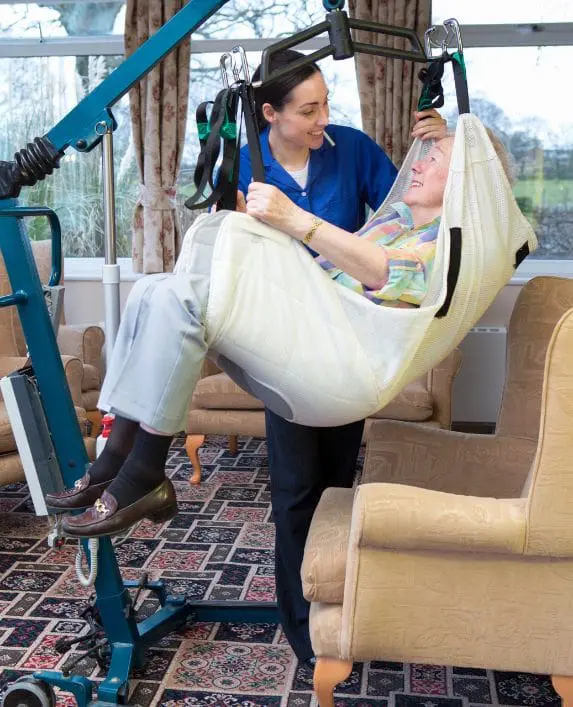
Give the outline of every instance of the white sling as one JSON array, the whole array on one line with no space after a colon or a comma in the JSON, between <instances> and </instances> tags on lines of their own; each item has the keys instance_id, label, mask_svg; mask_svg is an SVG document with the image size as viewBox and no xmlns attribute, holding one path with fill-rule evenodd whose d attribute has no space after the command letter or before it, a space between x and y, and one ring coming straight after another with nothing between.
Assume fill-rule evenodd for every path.
<instances>
[{"instance_id":1,"label":"white sling","mask_svg":"<svg viewBox=\"0 0 573 707\"><path fill-rule=\"evenodd\" d=\"M214 249L207 315L207 332L210 351L235 380L288 420L312 426L334 426L365 418L385 406L403 387L438 364L463 338L511 278L519 254L537 248L535 233L517 206L504 171L481 121L469 113L458 119L434 263L427 295L419 309L383 307L332 281L298 241L244 214L230 212L220 223ZM186 235L175 272L185 272L191 262L195 233L209 225L209 215L199 218ZM379 212L398 199L396 188L403 194L410 177L403 171ZM453 280L459 263L456 286L448 288L448 271Z\"/></svg>"}]
</instances>

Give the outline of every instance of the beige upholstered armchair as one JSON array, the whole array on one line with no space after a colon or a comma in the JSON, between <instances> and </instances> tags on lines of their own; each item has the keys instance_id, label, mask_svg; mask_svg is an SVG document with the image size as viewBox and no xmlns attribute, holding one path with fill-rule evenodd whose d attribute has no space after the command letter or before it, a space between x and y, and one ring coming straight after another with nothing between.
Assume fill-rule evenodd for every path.
<instances>
[{"instance_id":1,"label":"beige upholstered armchair","mask_svg":"<svg viewBox=\"0 0 573 707\"><path fill-rule=\"evenodd\" d=\"M207 362L202 377L195 390L188 418L186 448L194 470L191 483L200 483L201 471L198 450L208 434L229 435L231 453L235 454L237 450L237 435L265 437L264 407L261 402L244 391L211 362ZM418 422L426 426L449 429L451 422L451 394L453 380L460 367L461 355L457 349L426 376L411 383L387 406L366 421L364 437L367 438L371 424L377 419L388 419Z\"/></svg>"},{"instance_id":2,"label":"beige upholstered armchair","mask_svg":"<svg viewBox=\"0 0 573 707\"><path fill-rule=\"evenodd\" d=\"M103 344L103 333L96 327L87 327L99 330L79 332L77 341L82 340L82 346L71 347L67 350L60 345L65 373L83 434L87 436L91 429L84 405L89 404L95 382L99 391L99 376L90 371L92 361L96 361L96 351ZM27 361L26 346L16 307L0 308L0 378L22 367ZM3 400L0 395L0 486L24 479L21 463ZM49 279L51 264L51 241L42 241L31 243L42 283ZM11 293L11 288L3 262L0 255L0 296ZM88 455L93 458L95 447L95 440L86 440ZM89 364L79 354L88 353ZM61 329L65 338L68 328L64 325ZM68 338L74 340L75 333Z\"/></svg>"},{"instance_id":3,"label":"beige upholstered armchair","mask_svg":"<svg viewBox=\"0 0 573 707\"><path fill-rule=\"evenodd\" d=\"M62 354L78 358L83 363L83 373L81 383L80 405L86 412L87 418L97 425L101 416L97 408L97 403L102 380L102 352L104 341L104 331L98 326L69 326L62 321L58 335L58 346ZM1 334L0 355L26 356L26 344L15 306L0 311L0 328ZM41 282L45 283L49 281L51 266L51 240L31 242ZM0 283L1 293L5 294L11 291L3 263L0 259Z\"/></svg>"},{"instance_id":4,"label":"beige upholstered armchair","mask_svg":"<svg viewBox=\"0 0 573 707\"><path fill-rule=\"evenodd\" d=\"M356 490L326 489L314 517L307 542L302 572L304 594L311 603L310 630L316 656L315 686L321 707L332 707L334 686L348 675L353 662L376 659L489 668L551 674L556 688L573 705L573 372L573 281L538 277L522 289L509 326L507 378L496 435L470 435L387 421L376 422L369 439L362 482Z\"/></svg>"}]
</instances>

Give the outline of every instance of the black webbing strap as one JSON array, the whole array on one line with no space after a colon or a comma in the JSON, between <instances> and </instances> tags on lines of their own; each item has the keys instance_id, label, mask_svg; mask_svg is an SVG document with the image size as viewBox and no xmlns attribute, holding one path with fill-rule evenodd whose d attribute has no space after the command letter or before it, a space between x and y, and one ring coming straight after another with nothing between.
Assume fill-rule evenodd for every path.
<instances>
[{"instance_id":1,"label":"black webbing strap","mask_svg":"<svg viewBox=\"0 0 573 707\"><path fill-rule=\"evenodd\" d=\"M241 89L241 95L242 107L251 162L252 180L258 182L264 182L266 181L258 130L255 107L254 90L251 84L243 83Z\"/></svg>"},{"instance_id":2,"label":"black webbing strap","mask_svg":"<svg viewBox=\"0 0 573 707\"><path fill-rule=\"evenodd\" d=\"M442 305L435 315L436 318L441 318L447 315L450 308L456 286L458 281L461 264L462 242L462 232L460 227L452 227L450 230L450 255L447 279L447 290L445 299Z\"/></svg>"},{"instance_id":3,"label":"black webbing strap","mask_svg":"<svg viewBox=\"0 0 573 707\"><path fill-rule=\"evenodd\" d=\"M241 125L244 117L252 168L253 179L257 181L265 181L265 177L255 112L255 105L252 85L239 80L234 85L219 92L214 102L209 118L207 118L207 107L211 102L204 102L197 109L196 116L201 149L194 175L195 193L185 201L185 206L191 209L206 208L216 204L218 209L236 209L236 203L240 161ZM215 173L216 163L220 153L222 142L223 148L222 162L219 170ZM241 105L242 117L237 121L239 102ZM207 187L211 193L206 194Z\"/></svg>"},{"instance_id":4,"label":"black webbing strap","mask_svg":"<svg viewBox=\"0 0 573 707\"><path fill-rule=\"evenodd\" d=\"M200 145L200 152L194 173L194 181L197 191L197 195L202 194L209 178L209 174L205 169L207 140L209 136L210 127L207 109L210 105L213 111L215 101L205 101L199 105L196 111L196 120ZM217 160L218 152L214 159ZM213 185L209 183L211 189Z\"/></svg>"},{"instance_id":5,"label":"black webbing strap","mask_svg":"<svg viewBox=\"0 0 573 707\"><path fill-rule=\"evenodd\" d=\"M420 70L417 77L423 82L423 87L418 104L418 111L442 107L444 104L444 93L442 84L445 62L442 56L429 61L427 66Z\"/></svg>"},{"instance_id":6,"label":"black webbing strap","mask_svg":"<svg viewBox=\"0 0 573 707\"><path fill-rule=\"evenodd\" d=\"M434 108L438 108L444 106L444 95L442 81L445 64L451 61L452 65L459 114L470 113L470 106L464 58L461 52L450 53L444 52L441 56L430 59L427 66L420 71L418 75L423 84L421 95L418 104L418 111Z\"/></svg>"},{"instance_id":7,"label":"black webbing strap","mask_svg":"<svg viewBox=\"0 0 573 707\"><path fill-rule=\"evenodd\" d=\"M466 70L463 55L461 52L454 52L451 56L456 93L458 108L458 112L460 115L470 113L470 105L467 81Z\"/></svg>"},{"instance_id":8,"label":"black webbing strap","mask_svg":"<svg viewBox=\"0 0 573 707\"><path fill-rule=\"evenodd\" d=\"M216 194L217 188L214 184L213 176L214 168L220 153L222 139L224 149L223 162L227 168L228 162L229 142L235 142L237 133L233 119L232 110L234 105L233 96L230 89L226 88L219 92L212 105L211 113L207 121L207 107L211 102L203 102L198 108L196 113L201 149L194 174L195 193L185 201L185 207L192 209L205 208L215 203L218 198ZM206 195L207 187L211 193Z\"/></svg>"},{"instance_id":9,"label":"black webbing strap","mask_svg":"<svg viewBox=\"0 0 573 707\"><path fill-rule=\"evenodd\" d=\"M530 253L529 243L527 241L515 252L515 260L514 267L516 270L523 261Z\"/></svg>"}]
</instances>

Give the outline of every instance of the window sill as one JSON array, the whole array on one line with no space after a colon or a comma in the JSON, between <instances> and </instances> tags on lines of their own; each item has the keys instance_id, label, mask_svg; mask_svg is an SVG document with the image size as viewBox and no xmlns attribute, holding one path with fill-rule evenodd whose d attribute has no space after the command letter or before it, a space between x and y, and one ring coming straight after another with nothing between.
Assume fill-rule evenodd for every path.
<instances>
[{"instance_id":1,"label":"window sill","mask_svg":"<svg viewBox=\"0 0 573 707\"><path fill-rule=\"evenodd\" d=\"M573 260L538 260L531 258L528 259L519 267L509 283L510 286L521 286L527 283L531 279L537 276L548 276L568 278L573 278Z\"/></svg>"},{"instance_id":2,"label":"window sill","mask_svg":"<svg viewBox=\"0 0 573 707\"><path fill-rule=\"evenodd\" d=\"M64 280L69 282L74 281L101 281L104 258L64 258ZM117 263L120 267L120 280L124 282L134 281L143 275L138 273L134 273L132 269L132 262L131 258L118 258Z\"/></svg>"},{"instance_id":3,"label":"window sill","mask_svg":"<svg viewBox=\"0 0 573 707\"><path fill-rule=\"evenodd\" d=\"M534 277L543 275L561 277L573 277L573 260L536 260L532 259L522 264L508 284L512 286L522 286ZM66 258L64 266L65 280L70 281L102 281L102 274L103 258ZM117 258L120 266L120 278L122 282L134 281L143 275L133 272L131 258Z\"/></svg>"}]
</instances>

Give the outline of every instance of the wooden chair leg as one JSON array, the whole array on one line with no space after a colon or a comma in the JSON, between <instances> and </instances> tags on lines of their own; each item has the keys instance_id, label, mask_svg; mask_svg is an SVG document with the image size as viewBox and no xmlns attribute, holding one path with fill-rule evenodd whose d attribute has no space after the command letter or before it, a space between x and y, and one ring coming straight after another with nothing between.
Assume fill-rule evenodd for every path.
<instances>
[{"instance_id":1,"label":"wooden chair leg","mask_svg":"<svg viewBox=\"0 0 573 707\"><path fill-rule=\"evenodd\" d=\"M98 410L95 410L86 412L86 417L90 422L92 426L90 437L97 438L100 433L102 425L102 413Z\"/></svg>"},{"instance_id":2,"label":"wooden chair leg","mask_svg":"<svg viewBox=\"0 0 573 707\"><path fill-rule=\"evenodd\" d=\"M193 468L193 473L190 479L190 484L197 485L201 483L201 468L198 451L205 441L205 435L187 435L185 443L185 448Z\"/></svg>"},{"instance_id":3,"label":"wooden chair leg","mask_svg":"<svg viewBox=\"0 0 573 707\"><path fill-rule=\"evenodd\" d=\"M314 671L314 689L319 703L319 707L334 707L334 691L337 684L345 680L351 673L353 664L353 660L343 660L325 657L318 657L316 663Z\"/></svg>"},{"instance_id":4,"label":"wooden chair leg","mask_svg":"<svg viewBox=\"0 0 573 707\"><path fill-rule=\"evenodd\" d=\"M236 456L238 452L238 436L236 435L229 435L228 442L229 440L229 450L231 454L231 455Z\"/></svg>"},{"instance_id":5,"label":"wooden chair leg","mask_svg":"<svg viewBox=\"0 0 573 707\"><path fill-rule=\"evenodd\" d=\"M555 690L561 698L563 707L573 707L573 677L559 676L552 676L551 679L553 686Z\"/></svg>"}]
</instances>

